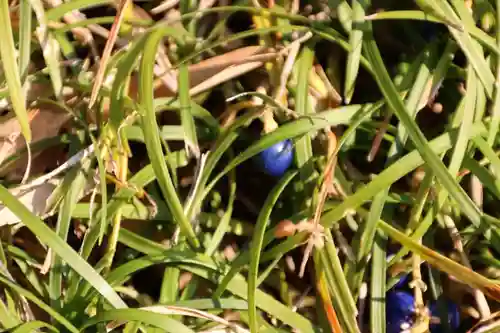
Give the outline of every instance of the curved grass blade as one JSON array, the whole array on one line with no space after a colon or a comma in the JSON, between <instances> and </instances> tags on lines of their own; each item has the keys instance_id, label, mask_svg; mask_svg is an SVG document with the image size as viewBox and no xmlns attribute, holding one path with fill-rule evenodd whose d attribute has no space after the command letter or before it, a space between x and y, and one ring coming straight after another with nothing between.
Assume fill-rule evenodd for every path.
<instances>
[{"instance_id":1,"label":"curved grass blade","mask_svg":"<svg viewBox=\"0 0 500 333\"><path fill-rule=\"evenodd\" d=\"M365 17L365 20L373 21L378 20L418 20L446 24L446 22L439 18L429 14L422 11L414 10L403 10L399 11L385 11L376 13ZM472 37L473 37L480 43L490 51L494 52L496 55L500 54L500 46L496 44L494 39L482 30L474 26L469 26L468 31Z\"/></svg>"},{"instance_id":2,"label":"curved grass blade","mask_svg":"<svg viewBox=\"0 0 500 333\"><path fill-rule=\"evenodd\" d=\"M352 51L348 53L344 89L344 98L346 104L350 104L353 95L359 68L362 49L364 19L365 13L365 8L370 5L370 0L352 0L352 15L353 25L349 37L349 43Z\"/></svg>"},{"instance_id":3,"label":"curved grass blade","mask_svg":"<svg viewBox=\"0 0 500 333\"><path fill-rule=\"evenodd\" d=\"M479 149L484 156L489 160L491 167L492 172L497 180L500 176L500 159L488 142L483 139L483 138L480 137L476 137L472 139L474 143Z\"/></svg>"},{"instance_id":4,"label":"curved grass blade","mask_svg":"<svg viewBox=\"0 0 500 333\"><path fill-rule=\"evenodd\" d=\"M354 116L358 116L359 110L369 110L371 105L355 105L337 108L309 116L304 116L294 121L282 125L277 129L270 133L262 137L234 159L217 175L207 187L206 192L212 188L225 174L240 164L256 155L274 144L284 140L300 136L313 131L318 130L327 126L333 126L343 124L348 124Z\"/></svg>"},{"instance_id":5,"label":"curved grass blade","mask_svg":"<svg viewBox=\"0 0 500 333\"><path fill-rule=\"evenodd\" d=\"M313 253L313 258L315 266L316 278L316 288L321 300L323 306L323 310L327 319L329 325L332 332L342 332L342 328L337 315L329 293L328 288L327 281L325 277L326 275L324 271L321 266L321 259L325 256L321 256L318 250ZM332 282L334 280L329 278L328 282Z\"/></svg>"},{"instance_id":6,"label":"curved grass blade","mask_svg":"<svg viewBox=\"0 0 500 333\"><path fill-rule=\"evenodd\" d=\"M236 189L237 185L235 172L233 171L229 173L229 193L228 204L226 210L220 220L219 224L213 234L210 242L205 251L205 255L212 256L219 246L222 241L224 236L228 229L233 211L234 203L236 199ZM231 159L233 155L231 151Z\"/></svg>"},{"instance_id":7,"label":"curved grass blade","mask_svg":"<svg viewBox=\"0 0 500 333\"><path fill-rule=\"evenodd\" d=\"M494 300L500 300L500 286L487 278L456 262L424 246L419 244L412 239L388 224L382 221L379 221L379 228L390 237L421 256L423 260L434 266L438 269L456 278L462 282L474 288L478 288Z\"/></svg>"},{"instance_id":8,"label":"curved grass blade","mask_svg":"<svg viewBox=\"0 0 500 333\"><path fill-rule=\"evenodd\" d=\"M66 2L48 10L47 9L46 16L48 21L57 21L61 19L65 14L75 11L85 9L89 9L93 7L103 6L109 4L113 2L112 0L73 0L75 1Z\"/></svg>"},{"instance_id":9,"label":"curved grass blade","mask_svg":"<svg viewBox=\"0 0 500 333\"><path fill-rule=\"evenodd\" d=\"M216 285L220 284L222 279L222 273L228 270L227 266L201 254L197 254L189 250L181 252L171 250L167 250L159 244L151 242L144 238L124 229L120 230L120 241L126 245L150 255L131 261L121 266L109 274L109 282L113 285L125 280L128 275L136 271L156 264L169 263L176 263L179 268L192 272L202 278L210 281ZM282 321L290 326L298 329L302 332L315 332L314 328L311 322L301 315L293 311L278 301L273 297L257 289L256 298L258 307L262 310ZM227 290L236 296L243 299L247 299L248 286L245 278L241 275L237 274L235 278L228 284ZM276 254L272 253L270 258L265 260L271 260L275 258ZM293 236L289 238L296 241Z\"/></svg>"},{"instance_id":10,"label":"curved grass blade","mask_svg":"<svg viewBox=\"0 0 500 333\"><path fill-rule=\"evenodd\" d=\"M19 2L20 10L19 35L19 72L22 82L27 77L28 73L28 68L30 60L31 54L31 46L32 24L32 7L29 0L23 0Z\"/></svg>"},{"instance_id":11,"label":"curved grass blade","mask_svg":"<svg viewBox=\"0 0 500 333\"><path fill-rule=\"evenodd\" d=\"M31 141L31 132L25 102L27 100L21 85L20 75L20 71L15 57L16 51L14 43L12 27L9 8L9 0L0 0L0 31L2 31L0 38L0 57L6 80L10 98L15 113L20 125L22 134L28 143Z\"/></svg>"},{"instance_id":12,"label":"curved grass blade","mask_svg":"<svg viewBox=\"0 0 500 333\"><path fill-rule=\"evenodd\" d=\"M207 310L220 310L224 309L243 310L248 310L248 305L246 301L234 298L223 298L215 300L211 298L196 298L198 299L184 300L180 300L166 305L172 305L194 309Z\"/></svg>"},{"instance_id":13,"label":"curved grass blade","mask_svg":"<svg viewBox=\"0 0 500 333\"><path fill-rule=\"evenodd\" d=\"M371 61L376 74L375 79L390 106L394 111L397 116L407 129L409 137L416 147L428 166L435 172L436 176L446 189L462 208L464 214L477 226L481 225L482 214L478 208L453 177L446 168L441 160L430 148L428 142L414 121L410 117L386 69L375 41L371 35L371 38L366 40L365 48L367 56Z\"/></svg>"},{"instance_id":14,"label":"curved grass blade","mask_svg":"<svg viewBox=\"0 0 500 333\"><path fill-rule=\"evenodd\" d=\"M337 17L345 31L349 33L352 31L352 10L347 1L348 0L329 0L328 5L331 10L337 13Z\"/></svg>"},{"instance_id":15,"label":"curved grass blade","mask_svg":"<svg viewBox=\"0 0 500 333\"><path fill-rule=\"evenodd\" d=\"M162 329L166 332L175 333L193 333L195 332L178 321L173 319L169 316L163 314L157 313L142 309L116 309L97 313L97 315L86 322L80 329L83 331L102 322L114 321L123 322L123 323L133 321L138 322Z\"/></svg>"},{"instance_id":16,"label":"curved grass blade","mask_svg":"<svg viewBox=\"0 0 500 333\"><path fill-rule=\"evenodd\" d=\"M456 175L459 171L464 159L468 143L471 138L468 134L474 118L476 102L476 87L478 84L475 72L469 65L467 80L467 93L459 105L452 121L451 127L458 127L458 133L448 168L450 175ZM435 217L435 210L430 210L423 220L419 222L412 236L414 240L422 237L430 227ZM441 209L445 203L449 195L446 189L441 189L438 193L435 206L437 212ZM409 250L403 247L392 259L391 263L402 258Z\"/></svg>"},{"instance_id":17,"label":"curved grass blade","mask_svg":"<svg viewBox=\"0 0 500 333\"><path fill-rule=\"evenodd\" d=\"M35 12L38 22L39 23L35 32L38 39L49 74L54 91L55 96L59 99L62 94L63 83L62 72L60 65L61 53L61 44L52 33L48 30L48 23L45 12L44 4L39 0L30 0L34 12Z\"/></svg>"},{"instance_id":18,"label":"curved grass blade","mask_svg":"<svg viewBox=\"0 0 500 333\"><path fill-rule=\"evenodd\" d=\"M298 71L297 78L297 83L296 104L295 108L298 115L306 117L315 113L315 110L311 109L309 89L309 78L314 59L314 51L312 43L306 43L303 48L294 67ZM305 186L303 190L305 194L303 198L307 206L309 194L313 190L311 181L314 171L314 166L310 162L313 155L311 138L309 134L305 134L294 142L295 150L295 157L296 165L300 170L301 186Z\"/></svg>"},{"instance_id":19,"label":"curved grass blade","mask_svg":"<svg viewBox=\"0 0 500 333\"><path fill-rule=\"evenodd\" d=\"M248 279L248 296L249 324L251 333L258 332L258 326L256 302L255 295L256 295L260 256L264 241L264 234L271 215L272 210L282 192L293 178L297 175L297 171L293 172L289 172L282 177L278 183L272 190L267 197L265 202L260 210L251 243L251 252Z\"/></svg>"},{"instance_id":20,"label":"curved grass blade","mask_svg":"<svg viewBox=\"0 0 500 333\"><path fill-rule=\"evenodd\" d=\"M356 319L358 312L353 296L349 287L339 259L338 252L333 241L331 233L327 230L325 247L320 251L316 251L318 257L315 263L320 268L319 271L325 274L326 279L324 278L319 278L327 281L317 281L318 285L326 282L330 288L333 303L337 309L341 320L345 327L347 332L360 332Z\"/></svg>"},{"instance_id":21,"label":"curved grass blade","mask_svg":"<svg viewBox=\"0 0 500 333\"><path fill-rule=\"evenodd\" d=\"M375 234L372 253L372 267L370 279L370 330L374 332L386 333L386 311L385 296L386 292L385 288L386 284L386 268L387 264L386 259L386 237L379 232Z\"/></svg>"},{"instance_id":22,"label":"curved grass blade","mask_svg":"<svg viewBox=\"0 0 500 333\"><path fill-rule=\"evenodd\" d=\"M66 24L62 26L53 28L55 33L66 33L76 28L88 27L89 25L96 24L102 25L103 24L110 24L110 25L114 22L115 16L100 16L102 17L98 17L81 20L70 24ZM63 5L67 4L69 3L65 3ZM53 8L57 8L59 7L55 7Z\"/></svg>"},{"instance_id":23,"label":"curved grass blade","mask_svg":"<svg viewBox=\"0 0 500 333\"><path fill-rule=\"evenodd\" d=\"M73 333L78 333L79 331L76 327L63 316L59 313L46 304L36 296L29 291L21 287L12 281L8 278L0 274L0 283L4 284L9 288L23 296L28 300L37 305L41 309L51 316L52 318L63 326L69 331Z\"/></svg>"},{"instance_id":24,"label":"curved grass blade","mask_svg":"<svg viewBox=\"0 0 500 333\"><path fill-rule=\"evenodd\" d=\"M59 332L59 330L55 327L49 324L42 321L32 321L24 323L8 331L11 333L27 333L36 332L42 328L49 332Z\"/></svg>"},{"instance_id":25,"label":"curved grass blade","mask_svg":"<svg viewBox=\"0 0 500 333\"><path fill-rule=\"evenodd\" d=\"M6 206L20 218L23 222L42 242L46 244L83 278L89 282L91 286L95 288L112 305L117 308L125 308L127 306L117 294L101 276L85 261L66 243L40 219L34 215L21 203L4 187L0 185L0 199L3 203Z\"/></svg>"},{"instance_id":26,"label":"curved grass blade","mask_svg":"<svg viewBox=\"0 0 500 333\"><path fill-rule=\"evenodd\" d=\"M500 87L496 84L493 99L492 116L489 133L487 142L491 145L493 145L499 129L500 127ZM496 61L496 83L500 82L500 57L497 56ZM496 44L499 49L500 47L500 26L498 23L496 26ZM499 8L500 2L496 1L497 6L496 15L496 22L500 22L500 12Z\"/></svg>"},{"instance_id":27,"label":"curved grass blade","mask_svg":"<svg viewBox=\"0 0 500 333\"><path fill-rule=\"evenodd\" d=\"M272 296L257 289L256 302L258 308L281 321L287 325L304 333L312 333L317 331L311 322L282 303L278 301ZM246 299L247 290L248 288L246 278L238 274L228 285L227 290L237 296ZM220 281L220 277L214 278L212 272L203 269L198 266L191 266L187 267L181 264L182 268L191 272L205 279L210 280L217 285Z\"/></svg>"},{"instance_id":28,"label":"curved grass blade","mask_svg":"<svg viewBox=\"0 0 500 333\"><path fill-rule=\"evenodd\" d=\"M71 224L72 214L78 200L86 184L86 177L91 165L91 159L87 158L81 162L82 164L75 167L66 175L65 180L66 186L69 187L65 193L58 215L58 220L56 226L56 232L59 238L66 243ZM65 263L60 259L63 259L55 254L52 254L52 266L49 275L49 291L52 302L52 306L59 310L63 305L62 303L63 299L62 290L63 292L63 274ZM75 274L75 278L79 279L80 277Z\"/></svg>"},{"instance_id":29,"label":"curved grass blade","mask_svg":"<svg viewBox=\"0 0 500 333\"><path fill-rule=\"evenodd\" d=\"M193 218L193 212L196 212L201 205L207 191L205 189L207 185L206 185L216 165L223 155L239 135L240 128L247 125L254 119L258 117L260 113L253 111L251 111L240 117L228 128L222 132L217 140L213 145L213 149L208 156L202 173L200 176L199 185L196 189L196 192L192 194L192 199L189 206L186 210L186 214L189 218Z\"/></svg>"},{"instance_id":30,"label":"curved grass blade","mask_svg":"<svg viewBox=\"0 0 500 333\"><path fill-rule=\"evenodd\" d=\"M189 80L189 76L188 67L185 65L181 65L179 69L178 79L179 83L179 93L180 109L181 123L184 130L184 138L185 148L189 155L188 156L192 154L198 160L200 156L200 150L198 142L194 120L191 111L191 101L189 91L190 85Z\"/></svg>"},{"instance_id":31,"label":"curved grass blade","mask_svg":"<svg viewBox=\"0 0 500 333\"><path fill-rule=\"evenodd\" d=\"M163 195L171 211L175 221L178 224L192 246L198 249L199 243L191 224L184 213L180 199L173 184L170 174L163 155L155 111L153 107L153 67L158 46L163 37L169 30L158 29L150 34L144 50L140 65L140 76L139 103L142 107L143 111L141 115L141 124L149 157L161 189Z\"/></svg>"},{"instance_id":32,"label":"curved grass blade","mask_svg":"<svg viewBox=\"0 0 500 333\"><path fill-rule=\"evenodd\" d=\"M357 191L352 195L346 198L337 206L323 215L322 220L322 225L328 228L346 215L346 214L355 210L368 200L387 187L419 166L426 163L418 150L414 150L401 158L378 175L370 182ZM457 130L452 130L430 141L429 148L437 155L444 153L453 147L456 139ZM469 133L470 137L473 137L484 134L486 130L483 123L473 125Z\"/></svg>"},{"instance_id":33,"label":"curved grass blade","mask_svg":"<svg viewBox=\"0 0 500 333\"><path fill-rule=\"evenodd\" d=\"M110 218L127 202L138 192L133 188L142 188L154 181L155 177L153 166L150 164L137 172L134 176L129 179L128 184L132 187L124 187L115 193L107 205L107 211ZM88 258L98 239L99 235L99 228L91 228L85 236L83 243L80 249L80 254L84 259ZM172 165L183 166L187 165L186 154L181 152L178 154L171 154L167 157ZM96 219L99 219L103 210L99 210L96 215Z\"/></svg>"}]
</instances>

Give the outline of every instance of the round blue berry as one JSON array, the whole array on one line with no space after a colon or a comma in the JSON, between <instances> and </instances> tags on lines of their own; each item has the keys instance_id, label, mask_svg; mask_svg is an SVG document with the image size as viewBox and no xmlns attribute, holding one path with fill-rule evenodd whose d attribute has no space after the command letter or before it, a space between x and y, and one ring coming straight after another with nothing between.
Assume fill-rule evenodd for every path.
<instances>
[{"instance_id":1,"label":"round blue berry","mask_svg":"<svg viewBox=\"0 0 500 333\"><path fill-rule=\"evenodd\" d=\"M260 166L262 170L269 175L276 177L282 176L291 165L293 161L293 145L292 141L288 139L277 143L263 151L259 154L258 159Z\"/></svg>"},{"instance_id":2,"label":"round blue berry","mask_svg":"<svg viewBox=\"0 0 500 333\"><path fill-rule=\"evenodd\" d=\"M393 287L395 289L400 289L405 287L408 282L409 276L408 274L404 274Z\"/></svg>"},{"instance_id":3,"label":"round blue berry","mask_svg":"<svg viewBox=\"0 0 500 333\"><path fill-rule=\"evenodd\" d=\"M386 294L386 307L387 333L399 333L404 330L409 328L413 325L415 308L414 307L414 298L412 294L402 291L391 291Z\"/></svg>"},{"instance_id":4,"label":"round blue berry","mask_svg":"<svg viewBox=\"0 0 500 333\"><path fill-rule=\"evenodd\" d=\"M446 302L447 308L448 326L451 330L453 332L459 327L460 323L460 319L459 308L456 303L448 300ZM430 329L430 333L439 333L443 332L444 325L438 323L434 323L431 320ZM437 302L433 302L429 307L430 312L431 316L439 318L440 316Z\"/></svg>"}]
</instances>

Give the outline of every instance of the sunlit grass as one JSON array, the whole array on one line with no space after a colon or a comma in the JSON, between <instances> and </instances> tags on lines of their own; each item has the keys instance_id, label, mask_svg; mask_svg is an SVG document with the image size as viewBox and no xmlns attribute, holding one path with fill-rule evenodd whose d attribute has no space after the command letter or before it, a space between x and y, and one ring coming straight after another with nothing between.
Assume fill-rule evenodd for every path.
<instances>
[{"instance_id":1,"label":"sunlit grass","mask_svg":"<svg viewBox=\"0 0 500 333\"><path fill-rule=\"evenodd\" d=\"M5 330L99 331L114 328L130 332L199 332L226 326L236 332L386 332L385 294L402 273L410 274L416 306L426 306L445 295L461 307L464 331L497 309L500 298L498 279L500 245L498 201L500 197L498 58L500 51L499 4L453 0L387 1L382 9L377 1L330 1L326 4L289 1L237 1L223 7L194 0L173 4L161 15L150 14L161 2L142 1L125 8L118 20L113 16L120 5L99 0L2 2L0 10L0 97L3 110L13 112L0 121L2 173L0 223L2 227L0 282L4 287L0 299L0 324ZM267 176L254 161L260 153L289 138L294 144L294 166L280 178ZM27 150L33 160L27 184L59 166L62 170L52 178L57 189L23 204L12 194L26 168ZM55 110L71 114L71 121L60 128L44 131L43 115ZM427 313L418 313L415 324L428 329ZM76 160L69 158L92 145L92 154ZM7 209L22 222L1 219ZM47 205L44 214L35 213L37 201ZM16 128L5 121L12 116L20 122ZM421 275L430 288L416 282ZM33 109L41 116L28 118Z\"/></svg>"}]
</instances>

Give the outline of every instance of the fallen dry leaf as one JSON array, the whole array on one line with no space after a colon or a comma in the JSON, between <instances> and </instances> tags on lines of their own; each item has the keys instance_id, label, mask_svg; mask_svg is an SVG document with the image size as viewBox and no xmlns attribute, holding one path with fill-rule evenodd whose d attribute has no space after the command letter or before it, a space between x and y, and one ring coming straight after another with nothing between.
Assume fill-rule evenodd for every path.
<instances>
[{"instance_id":1,"label":"fallen dry leaf","mask_svg":"<svg viewBox=\"0 0 500 333\"><path fill-rule=\"evenodd\" d=\"M21 134L21 127L16 117L12 117L0 124L0 164L18 148L18 142L21 141L25 142ZM39 112L40 111L36 109L28 111L28 119L30 124Z\"/></svg>"},{"instance_id":2,"label":"fallen dry leaf","mask_svg":"<svg viewBox=\"0 0 500 333\"><path fill-rule=\"evenodd\" d=\"M208 89L244 74L251 70L263 65L265 61L275 58L277 54L269 49L261 46L249 46L225 53L202 61L189 67L191 94L202 92L202 87ZM154 92L155 98L164 97L173 97L177 92L169 89L163 85L159 79L155 84L155 88ZM137 96L138 86L138 77L133 75L131 81L129 93L130 96ZM170 72L176 75L175 69Z\"/></svg>"},{"instance_id":3,"label":"fallen dry leaf","mask_svg":"<svg viewBox=\"0 0 500 333\"><path fill-rule=\"evenodd\" d=\"M96 102L99 91L105 78L105 71L109 60L111 56L112 50L118 36L119 30L122 22L125 16L127 5L127 0L120 0L117 9L117 14L114 21L102 55L99 65L98 71L96 75L91 93L90 99L88 107L90 110L95 102Z\"/></svg>"},{"instance_id":4,"label":"fallen dry leaf","mask_svg":"<svg viewBox=\"0 0 500 333\"><path fill-rule=\"evenodd\" d=\"M14 189L10 190L11 194L15 196L26 208L36 215L43 218L43 215L47 207L48 199L58 184L60 180L54 179L38 186L27 190L22 190ZM18 223L22 221L8 208L1 204L0 205L0 226L10 225Z\"/></svg>"},{"instance_id":5,"label":"fallen dry leaf","mask_svg":"<svg viewBox=\"0 0 500 333\"><path fill-rule=\"evenodd\" d=\"M278 52L274 52L268 48L260 46L248 46L213 57L192 65L188 67L190 78L190 95L196 95L216 86L247 73L262 66L265 62L273 59L278 56ZM177 82L175 78L175 84L166 85L160 78L155 81L154 86L154 98L175 97ZM130 81L129 94L131 98L137 99L139 83L138 76L133 74ZM109 110L109 98L104 98L103 109L104 117L107 117ZM172 70L162 75L170 77L177 77L177 70ZM89 122L95 122L95 118L89 113Z\"/></svg>"},{"instance_id":6,"label":"fallen dry leaf","mask_svg":"<svg viewBox=\"0 0 500 333\"><path fill-rule=\"evenodd\" d=\"M61 128L71 117L69 113L60 110L51 105L40 105L36 109L29 110L30 121L30 125L32 133L32 142L34 143L46 138L49 138L57 135ZM12 118L0 124L0 165L8 158L20 150L26 147L26 143L24 139L20 134L20 126L16 118ZM8 174L10 181L21 177L26 168L27 160L28 156L24 156L11 165L7 166L0 171L0 176L4 176ZM32 161L44 152L39 152L31 156ZM42 168L44 162L38 159L37 167ZM46 161L51 163L55 160L51 154L51 159Z\"/></svg>"}]
</instances>

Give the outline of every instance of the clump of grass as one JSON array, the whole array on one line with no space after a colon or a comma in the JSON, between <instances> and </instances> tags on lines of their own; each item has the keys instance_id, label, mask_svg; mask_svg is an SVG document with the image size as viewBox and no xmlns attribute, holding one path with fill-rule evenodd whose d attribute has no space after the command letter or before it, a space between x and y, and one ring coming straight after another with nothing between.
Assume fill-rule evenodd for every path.
<instances>
[{"instance_id":1,"label":"clump of grass","mask_svg":"<svg viewBox=\"0 0 500 333\"><path fill-rule=\"evenodd\" d=\"M1 104L6 114L13 111L20 126L1 120L2 154L0 273L0 324L6 331L95 331L238 332L388 332L385 296L401 277L410 276L407 291L413 295L414 312L408 325L423 333L438 319L446 330L446 314L429 313L428 305L448 299L459 306L461 331L485 325L493 332L500 294L498 282L500 243L498 202L500 195L498 150L500 55L499 1L415 1L234 1L225 5L208 1L119 1L3 1L0 7ZM294 143L294 164L281 176L270 176L254 161L262 152L288 139ZM42 121L56 123L55 110L71 120L62 126L41 132ZM54 150L63 156L54 168Z\"/></svg>"}]
</instances>

